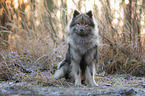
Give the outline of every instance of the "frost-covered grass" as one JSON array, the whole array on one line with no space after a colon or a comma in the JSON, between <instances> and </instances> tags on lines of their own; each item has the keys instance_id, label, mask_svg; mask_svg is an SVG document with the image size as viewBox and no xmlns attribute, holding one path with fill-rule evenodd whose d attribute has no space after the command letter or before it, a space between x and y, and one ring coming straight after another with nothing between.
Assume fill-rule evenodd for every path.
<instances>
[{"instance_id":1,"label":"frost-covered grass","mask_svg":"<svg viewBox=\"0 0 145 96\"><path fill-rule=\"evenodd\" d=\"M7 23L7 26L2 27L10 27L6 30L11 33L9 33L9 48L0 50L0 80L12 80L36 82L44 82L48 83L48 84L52 82L50 78L53 74L56 69L57 63L64 59L67 47L67 31L63 24L67 22L61 18L56 16L56 13L50 13L49 9L45 8L41 3L36 10L31 10L27 12L23 12L17 9L17 13L11 11L7 11L9 12L8 17L14 17L18 14L19 18L13 18L12 21ZM122 34L123 27L119 26L114 26L109 23L108 22L105 16L106 9L104 7L102 14L98 15L94 9L94 16L98 21L100 32L100 41L98 59L98 63L96 69L98 73L103 72L106 74L125 74L142 76L145 75L145 48L144 35L141 36L141 47L138 42L128 41L124 42ZM129 34L127 30L123 31L128 39ZM57 81L58 85L61 85L61 82ZM67 12L67 10L60 10L63 12ZM69 19L71 17L69 13L68 15ZM48 73L44 75L45 71ZM135 36L138 37L138 35Z\"/></svg>"}]
</instances>

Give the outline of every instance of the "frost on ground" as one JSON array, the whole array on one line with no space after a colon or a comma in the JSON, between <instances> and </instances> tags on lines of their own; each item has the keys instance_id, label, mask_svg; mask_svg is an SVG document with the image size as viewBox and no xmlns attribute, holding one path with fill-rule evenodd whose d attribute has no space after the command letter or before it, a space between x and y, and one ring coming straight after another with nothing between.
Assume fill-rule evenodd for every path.
<instances>
[{"instance_id":1,"label":"frost on ground","mask_svg":"<svg viewBox=\"0 0 145 96\"><path fill-rule=\"evenodd\" d=\"M42 84L44 83L39 84L35 84L32 82L23 82L5 81L1 81L0 84L0 96L38 96L44 96L67 95L71 96L70 95L74 96L85 95L94 96L98 95L98 96L102 95L109 96L145 96L145 77L134 77L118 75L110 75L108 76L100 76L96 77L96 80L99 85L98 87L89 87L89 86L78 88L74 86L73 82L64 80L65 79L58 80L57 82L60 82L60 85L56 85L52 83L53 84ZM54 82L56 82L57 81L55 79Z\"/></svg>"}]
</instances>

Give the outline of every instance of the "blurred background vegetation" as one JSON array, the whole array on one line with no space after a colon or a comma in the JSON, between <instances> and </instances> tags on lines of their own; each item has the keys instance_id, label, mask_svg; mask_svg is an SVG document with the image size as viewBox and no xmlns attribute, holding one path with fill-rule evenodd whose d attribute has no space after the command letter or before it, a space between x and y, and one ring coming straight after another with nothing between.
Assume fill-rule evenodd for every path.
<instances>
[{"instance_id":1,"label":"blurred background vegetation","mask_svg":"<svg viewBox=\"0 0 145 96\"><path fill-rule=\"evenodd\" d=\"M68 23L71 18L74 9L76 9L83 13L92 10L95 18L98 23L100 31L99 33L100 37L99 54L98 63L96 69L98 73L105 72L105 74L126 74L138 76L145 76L145 12L145 0L0 0L0 80L29 80L36 79L44 80L48 79L53 74L56 69L57 63L61 61L65 56L67 45L67 35L68 33L66 29Z\"/></svg>"}]
</instances>

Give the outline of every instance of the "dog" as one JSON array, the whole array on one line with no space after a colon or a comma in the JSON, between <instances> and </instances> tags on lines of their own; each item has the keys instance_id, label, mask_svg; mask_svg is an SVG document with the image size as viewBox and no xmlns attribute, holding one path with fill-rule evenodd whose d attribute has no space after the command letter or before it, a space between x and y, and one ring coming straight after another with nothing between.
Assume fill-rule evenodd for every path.
<instances>
[{"instance_id":1,"label":"dog","mask_svg":"<svg viewBox=\"0 0 145 96\"><path fill-rule=\"evenodd\" d=\"M98 39L99 39L98 34L98 26L93 17L92 11L88 11L87 13L80 13L79 11L75 10L74 11L73 16L69 24L68 25L68 47L66 54L66 56L64 60L58 64L58 71L57 69L54 75L54 78L58 79L64 77L67 79L72 78L75 80L75 86L83 86L82 84L82 80L83 81L90 83L91 86L98 86L95 81L95 64L97 63L98 45L99 44Z\"/></svg>"}]
</instances>

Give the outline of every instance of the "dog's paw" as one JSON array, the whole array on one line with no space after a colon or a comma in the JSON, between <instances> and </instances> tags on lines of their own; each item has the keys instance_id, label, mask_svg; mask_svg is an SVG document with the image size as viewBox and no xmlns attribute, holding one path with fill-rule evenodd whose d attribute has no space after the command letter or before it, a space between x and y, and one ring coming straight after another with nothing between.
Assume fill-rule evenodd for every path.
<instances>
[{"instance_id":1,"label":"dog's paw","mask_svg":"<svg viewBox=\"0 0 145 96\"><path fill-rule=\"evenodd\" d=\"M80 83L76 82L78 83L75 83L75 86L78 87L86 87Z\"/></svg>"},{"instance_id":2,"label":"dog's paw","mask_svg":"<svg viewBox=\"0 0 145 96\"><path fill-rule=\"evenodd\" d=\"M100 86L96 83L89 85L92 87L96 87Z\"/></svg>"},{"instance_id":3,"label":"dog's paw","mask_svg":"<svg viewBox=\"0 0 145 96\"><path fill-rule=\"evenodd\" d=\"M75 84L76 87L80 87L84 88L85 86L81 84Z\"/></svg>"}]
</instances>

